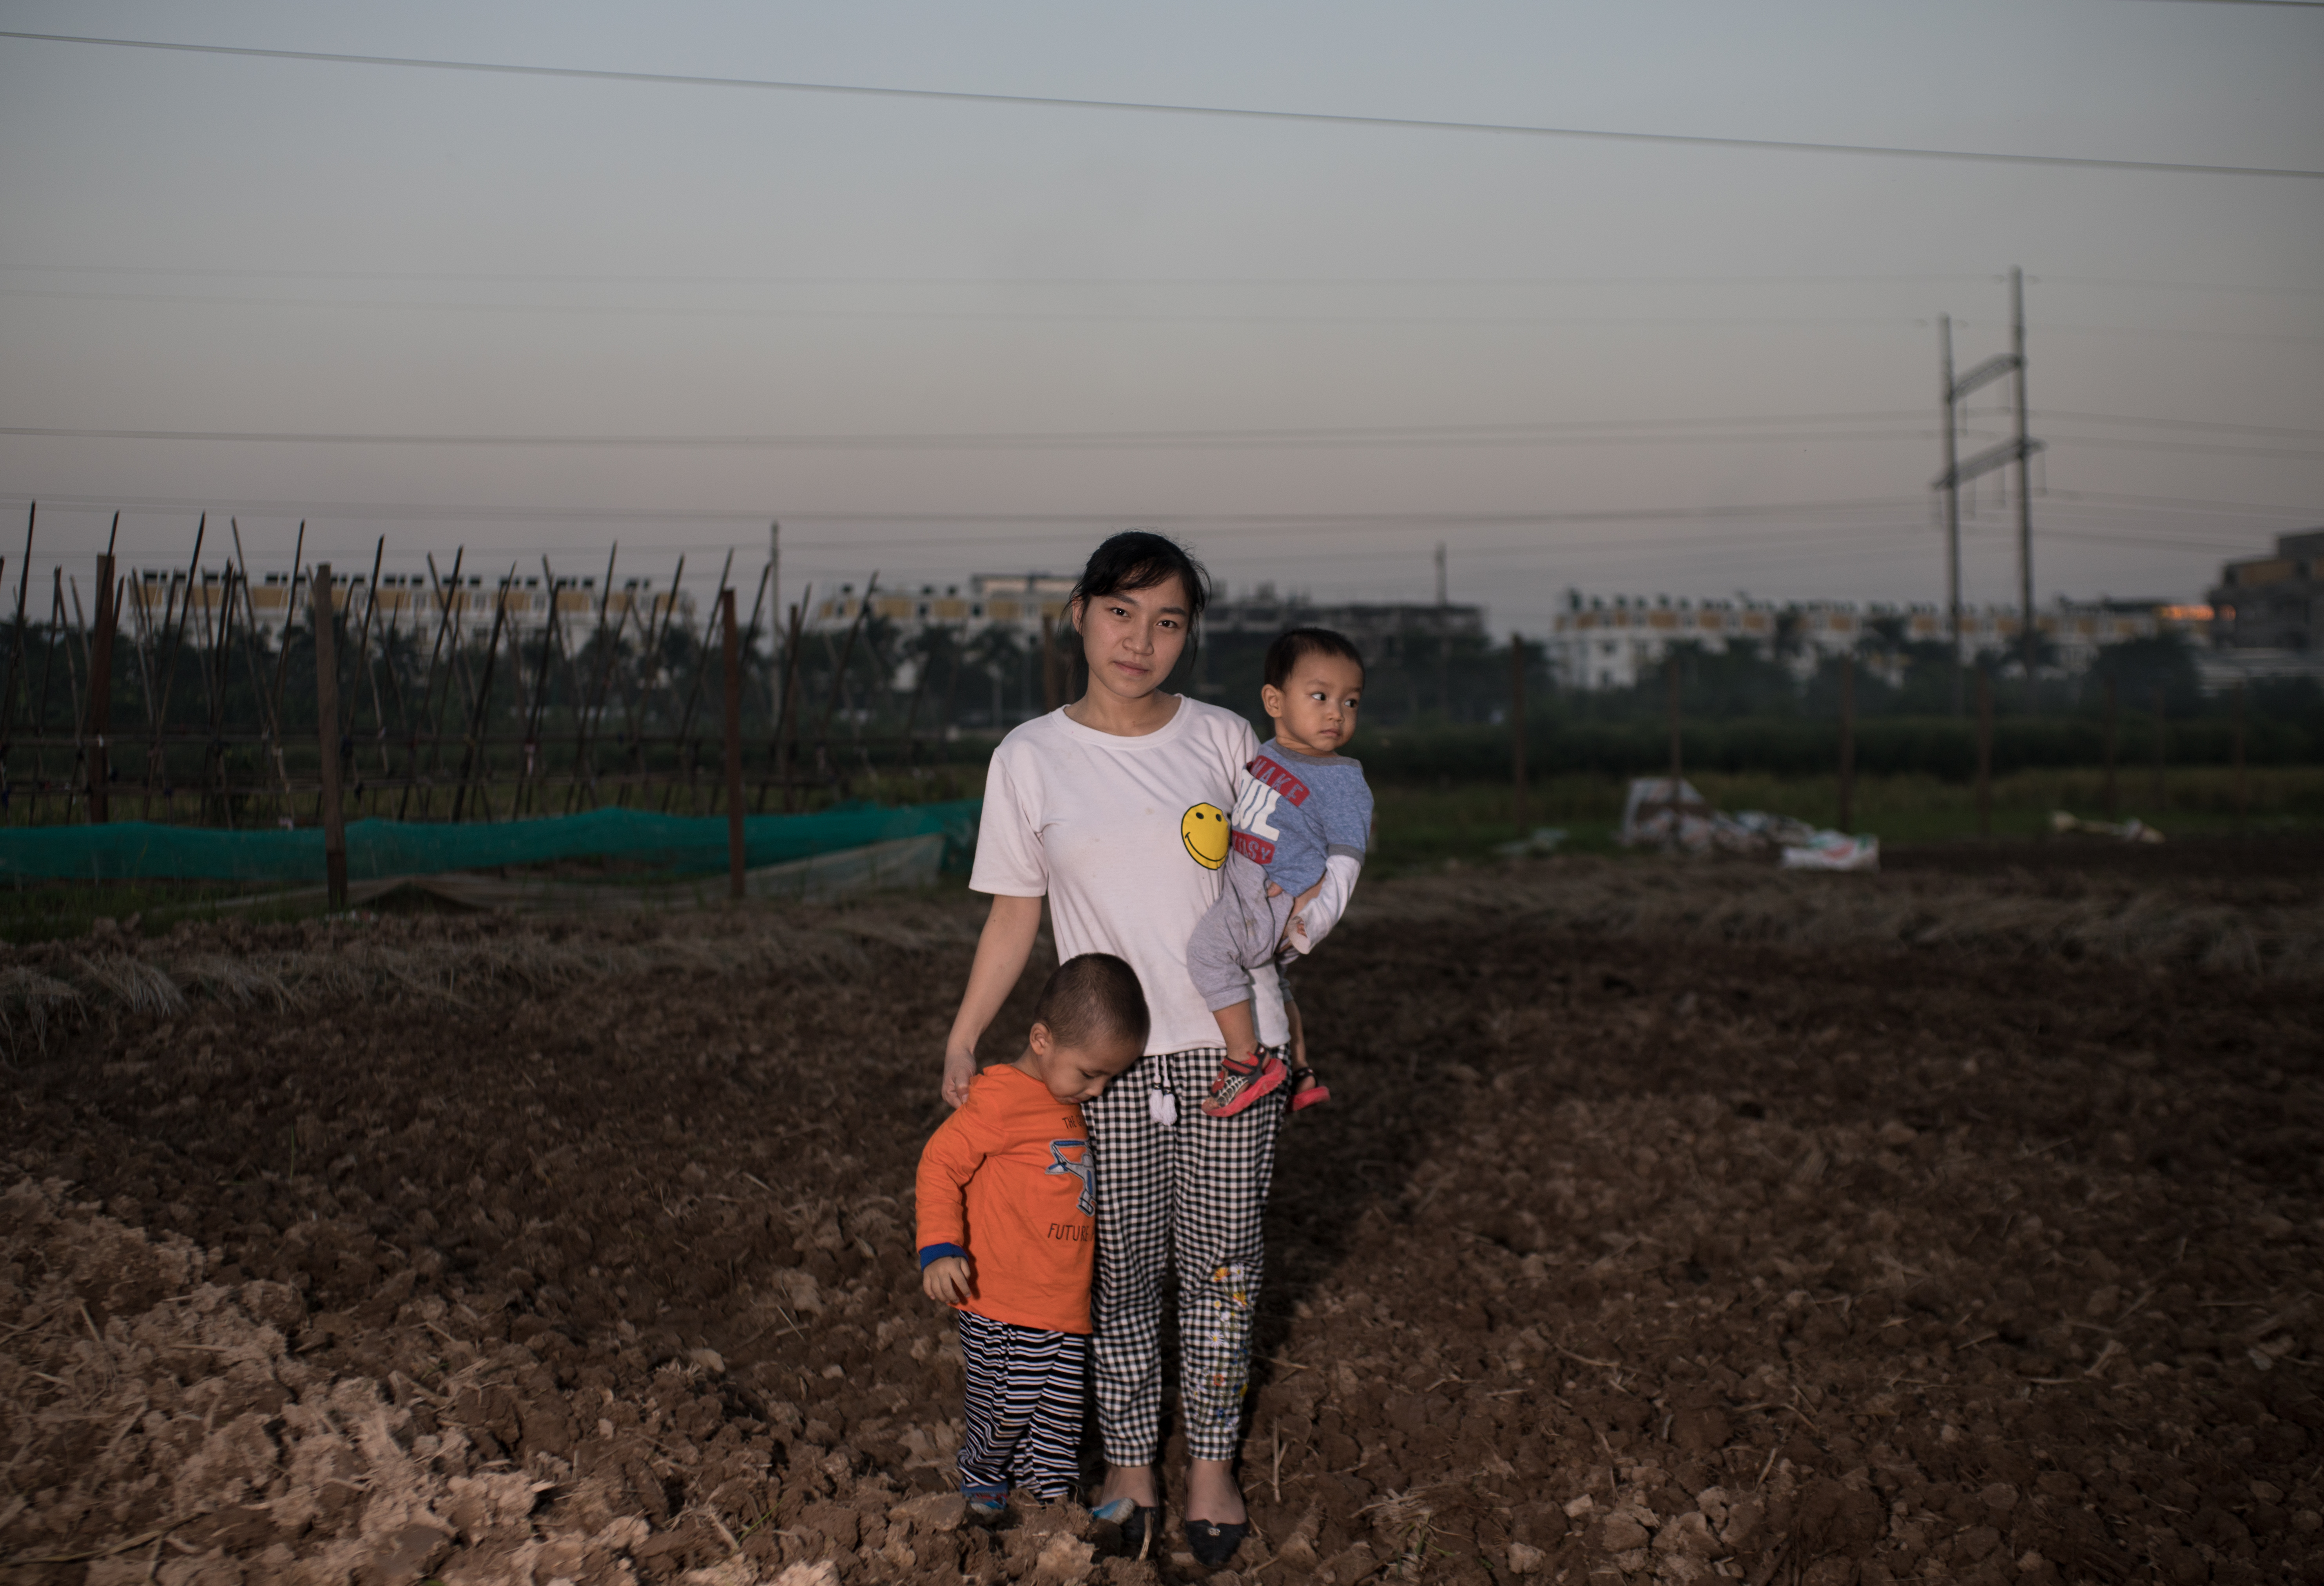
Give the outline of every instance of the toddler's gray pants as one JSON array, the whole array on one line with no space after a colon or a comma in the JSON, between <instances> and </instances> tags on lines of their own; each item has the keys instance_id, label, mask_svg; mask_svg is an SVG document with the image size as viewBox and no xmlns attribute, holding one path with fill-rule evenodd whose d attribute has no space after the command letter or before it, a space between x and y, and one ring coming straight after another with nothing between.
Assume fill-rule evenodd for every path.
<instances>
[{"instance_id":1,"label":"toddler's gray pants","mask_svg":"<svg viewBox=\"0 0 2324 1586\"><path fill-rule=\"evenodd\" d=\"M1269 899L1268 872L1240 853L1231 850L1224 863L1222 893L1197 924L1188 944L1187 964L1192 981L1213 1012L1252 999L1252 971L1274 961L1296 899L1289 891Z\"/></svg>"}]
</instances>

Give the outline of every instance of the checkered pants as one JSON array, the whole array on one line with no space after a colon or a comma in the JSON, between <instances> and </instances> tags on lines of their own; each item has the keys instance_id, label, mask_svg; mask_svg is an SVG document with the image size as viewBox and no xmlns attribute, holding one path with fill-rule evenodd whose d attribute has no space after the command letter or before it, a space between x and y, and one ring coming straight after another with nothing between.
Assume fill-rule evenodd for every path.
<instances>
[{"instance_id":1,"label":"checkered pants","mask_svg":"<svg viewBox=\"0 0 2324 1586\"><path fill-rule=\"evenodd\" d=\"M1152 1463L1160 1444L1162 1278L1174 1260L1177 1277L1182 1409L1193 1458L1228 1459L1235 1452L1249 1378L1253 1308L1263 1268L1262 1220L1286 1094L1279 1089L1230 1119L1210 1119L1199 1110L1224 1049L1213 1047L1144 1057L1084 1108L1095 1169L1097 1244L1093 1298L1096 1395L1106 1459L1118 1466ZM1176 1122L1165 1128L1151 1118L1149 1093L1159 1088L1175 1097Z\"/></svg>"},{"instance_id":2,"label":"checkered pants","mask_svg":"<svg viewBox=\"0 0 2324 1586\"><path fill-rule=\"evenodd\" d=\"M1079 1485L1078 1451L1084 1422L1091 1351L1088 1335L1030 1329L963 1311L956 1312L966 1378L964 1439L957 1462L963 1492L971 1498L1000 1499L1015 1485L1048 1502L1071 1497Z\"/></svg>"}]
</instances>

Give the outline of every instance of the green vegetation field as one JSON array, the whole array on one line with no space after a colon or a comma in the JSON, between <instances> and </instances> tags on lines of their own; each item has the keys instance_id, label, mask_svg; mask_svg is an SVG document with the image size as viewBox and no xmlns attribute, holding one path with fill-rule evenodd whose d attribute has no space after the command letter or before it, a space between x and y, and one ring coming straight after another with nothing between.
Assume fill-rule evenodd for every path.
<instances>
[{"instance_id":1,"label":"green vegetation field","mask_svg":"<svg viewBox=\"0 0 2324 1586\"><path fill-rule=\"evenodd\" d=\"M1444 782L1376 786L1378 814L1376 866L1390 873L1490 861L1496 845L1522 836L1508 783ZM1891 843L1947 842L1977 836L1974 787L1925 776L1858 777L1852 827ZM2234 772L2214 767L2169 772L2160 804L2149 772L2117 773L2117 810L2172 835L2224 835L2236 831ZM2097 819L2104 815L2104 772L2094 769L2022 771L1994 779L1991 830L1997 839L2046 840L2053 809ZM1556 825L1568 832L1563 852L1619 853L1613 840L1628 781L1622 778L1574 775L1537 780L1530 789L1528 828ZM1838 778L1689 772L1689 780L1720 809L1765 809L1823 825L1838 823ZM2246 772L2249 832L2324 828L2324 768L2256 768Z\"/></svg>"}]
</instances>

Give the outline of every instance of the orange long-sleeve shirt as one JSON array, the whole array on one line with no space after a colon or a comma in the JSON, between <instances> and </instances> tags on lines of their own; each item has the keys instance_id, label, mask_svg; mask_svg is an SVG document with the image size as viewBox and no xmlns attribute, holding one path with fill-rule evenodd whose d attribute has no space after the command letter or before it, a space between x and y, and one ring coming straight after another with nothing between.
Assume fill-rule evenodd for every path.
<instances>
[{"instance_id":1,"label":"orange long-sleeve shirt","mask_svg":"<svg viewBox=\"0 0 2324 1586\"><path fill-rule=\"evenodd\" d=\"M1015 1325L1045 1331L1089 1333L1094 1231L1093 1179L1085 1127L1078 1105L1056 1101L1045 1084L1010 1065L984 1068L972 1081L966 1102L941 1125L924 1149L917 1175L917 1242L924 1265L939 1255L966 1254L973 1266L972 1298L958 1308Z\"/></svg>"}]
</instances>

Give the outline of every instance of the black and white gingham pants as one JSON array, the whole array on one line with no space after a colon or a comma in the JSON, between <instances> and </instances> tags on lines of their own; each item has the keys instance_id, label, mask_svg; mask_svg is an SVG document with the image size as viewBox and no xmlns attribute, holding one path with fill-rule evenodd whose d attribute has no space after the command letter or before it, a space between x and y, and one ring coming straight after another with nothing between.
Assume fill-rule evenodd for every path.
<instances>
[{"instance_id":1,"label":"black and white gingham pants","mask_svg":"<svg viewBox=\"0 0 2324 1586\"><path fill-rule=\"evenodd\" d=\"M965 1371L964 1435L957 1461L963 1493L970 1498L999 1499L1015 1485L1048 1502L1067 1498L1078 1488L1078 1455L1087 1399L1092 1342L1087 1335L1031 1329L959 1310L958 1325Z\"/></svg>"},{"instance_id":2,"label":"black and white gingham pants","mask_svg":"<svg viewBox=\"0 0 2324 1586\"><path fill-rule=\"evenodd\" d=\"M1262 1220L1286 1092L1280 1088L1231 1118L1213 1119L1199 1111L1224 1048L1208 1047L1144 1057L1084 1108L1095 1171L1097 1246L1093 1300L1096 1397L1105 1457L1113 1465L1153 1463L1160 1444L1162 1277L1174 1260L1177 1277L1182 1411L1193 1458L1223 1460L1234 1455L1250 1376L1253 1309L1263 1269ZM1167 1129L1153 1120L1150 1092L1167 1089L1176 1100L1176 1122Z\"/></svg>"}]
</instances>

